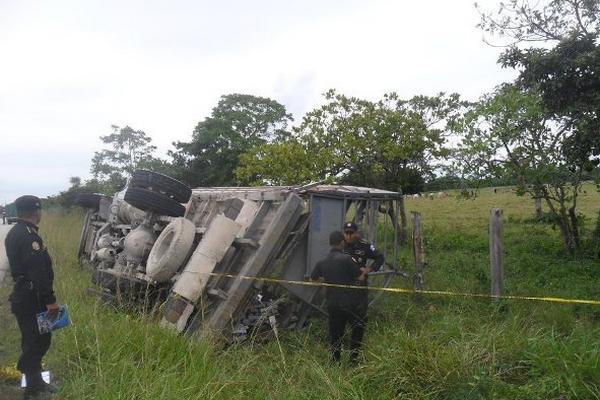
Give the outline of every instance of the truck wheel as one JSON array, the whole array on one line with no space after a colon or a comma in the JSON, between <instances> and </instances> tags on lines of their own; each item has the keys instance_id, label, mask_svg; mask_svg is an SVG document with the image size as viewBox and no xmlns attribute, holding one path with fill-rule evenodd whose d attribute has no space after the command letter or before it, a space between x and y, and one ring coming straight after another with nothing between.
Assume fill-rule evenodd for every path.
<instances>
[{"instance_id":1,"label":"truck wheel","mask_svg":"<svg viewBox=\"0 0 600 400\"><path fill-rule=\"evenodd\" d=\"M146 267L146 272L149 277L158 282L166 282L175 274L185 261L192 247L194 241L196 230L195 226L190 220L183 218L177 218L165 227L155 242L149 255Z\"/></svg>"},{"instance_id":2,"label":"truck wheel","mask_svg":"<svg viewBox=\"0 0 600 400\"><path fill-rule=\"evenodd\" d=\"M163 194L142 188L130 187L125 193L124 200L128 203L135 207L145 211L152 211L162 215L177 217L183 216L185 212L185 207L175 200Z\"/></svg>"},{"instance_id":3,"label":"truck wheel","mask_svg":"<svg viewBox=\"0 0 600 400\"><path fill-rule=\"evenodd\" d=\"M99 209L100 199L102 198L102 194L88 193L81 193L76 196L74 203L84 208Z\"/></svg>"},{"instance_id":4,"label":"truck wheel","mask_svg":"<svg viewBox=\"0 0 600 400\"><path fill-rule=\"evenodd\" d=\"M181 182L166 175L142 169L134 171L129 182L129 186L146 189L164 194L180 203L187 203L191 196L191 188Z\"/></svg>"}]
</instances>

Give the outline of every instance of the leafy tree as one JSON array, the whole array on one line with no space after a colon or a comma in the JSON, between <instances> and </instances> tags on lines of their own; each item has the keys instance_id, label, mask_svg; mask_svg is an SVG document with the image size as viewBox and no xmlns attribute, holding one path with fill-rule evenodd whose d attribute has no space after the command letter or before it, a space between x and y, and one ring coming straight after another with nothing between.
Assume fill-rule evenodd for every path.
<instances>
[{"instance_id":1,"label":"leafy tree","mask_svg":"<svg viewBox=\"0 0 600 400\"><path fill-rule=\"evenodd\" d=\"M153 156L156 147L151 144L152 139L144 131L138 130L137 131L128 126L122 128L112 125L113 133L99 138L110 148L95 152L92 160L91 171L93 176L92 185L98 185L102 192L107 192L111 194L115 191L123 187L128 177L138 168L144 168L157 161Z\"/></svg>"},{"instance_id":2,"label":"leafy tree","mask_svg":"<svg viewBox=\"0 0 600 400\"><path fill-rule=\"evenodd\" d=\"M466 175L477 179L514 177L518 184L518 193L543 198L559 227L566 250L573 255L581 246L579 221L576 212L577 199L581 189L581 178L583 170L578 166L571 163L563 150L566 143L573 139L575 133L567 127L556 125L555 121L544 112L541 96L535 92L525 92L513 85L506 84L500 87L493 93L484 97L464 118L462 127L464 131L457 163Z\"/></svg>"},{"instance_id":3,"label":"leafy tree","mask_svg":"<svg viewBox=\"0 0 600 400\"><path fill-rule=\"evenodd\" d=\"M58 195L49 197L46 201L50 204L59 206L65 208L69 208L73 206L76 197L79 192L85 191L82 185L81 178L74 176L69 179L70 186L66 191L61 191Z\"/></svg>"},{"instance_id":4,"label":"leafy tree","mask_svg":"<svg viewBox=\"0 0 600 400\"><path fill-rule=\"evenodd\" d=\"M504 66L520 69L521 73L517 81L518 85L528 90L535 90L540 93L546 114L555 118L559 124L573 130L574 136L565 143L564 151L571 161L580 165L590 172L597 166L600 155L600 47L595 44L596 38L589 36L585 36L577 39L570 38L562 41L552 49L533 49L523 50L513 48L503 54L500 60Z\"/></svg>"},{"instance_id":5,"label":"leafy tree","mask_svg":"<svg viewBox=\"0 0 600 400\"><path fill-rule=\"evenodd\" d=\"M180 177L192 185L203 186L229 186L235 183L234 172L238 165L239 156L253 147L279 141L289 136L287 129L288 124L292 121L292 117L282 104L267 98L241 94L231 94L222 96L216 107L212 111L211 116L198 123L194 130L191 142L178 142L174 143L176 150L169 153L173 157L174 165L182 170Z\"/></svg>"},{"instance_id":6,"label":"leafy tree","mask_svg":"<svg viewBox=\"0 0 600 400\"><path fill-rule=\"evenodd\" d=\"M240 156L239 164L235 172L237 181L243 184L253 185L297 185L322 179L317 171L324 171L328 166L320 164L323 158L313 157L303 143L295 138L290 138L289 140L265 144L254 147Z\"/></svg>"},{"instance_id":7,"label":"leafy tree","mask_svg":"<svg viewBox=\"0 0 600 400\"><path fill-rule=\"evenodd\" d=\"M520 73L516 83L522 88L539 92L547 114L557 119L557 122L575 131L573 139L565 144L565 150L573 162L587 164L586 168L590 171L597 165L600 154L600 48L597 41L600 36L600 0L554 0L546 2L531 2L527 0L511 0L507 3L502 3L497 13L481 13L482 19L480 26L484 31L513 39L513 43L501 56L499 60L502 66L517 69ZM523 49L515 45L538 41L556 43L552 49L548 47Z\"/></svg>"},{"instance_id":8,"label":"leafy tree","mask_svg":"<svg viewBox=\"0 0 600 400\"><path fill-rule=\"evenodd\" d=\"M555 0L544 2L531 2L527 0L511 0L507 3L502 3L497 13L482 12L481 28L488 33L510 39L510 46L501 56L499 62L505 67L515 68L520 72L516 84L526 91L539 93L542 106L541 112L563 131L569 133L562 143L563 158L571 165L573 170L591 173L600 162L600 50L598 43L600 32L600 0ZM523 49L522 44L542 41L546 42L544 47ZM596 231L600 231L600 215ZM547 43L551 43L555 46L549 49ZM575 214L575 202L571 211Z\"/></svg>"},{"instance_id":9,"label":"leafy tree","mask_svg":"<svg viewBox=\"0 0 600 400\"><path fill-rule=\"evenodd\" d=\"M596 0L553 0L549 1L525 0L509 0L500 3L499 9L494 11L481 10L475 2L476 7L480 12L481 20L479 27L485 32L491 35L506 38L510 41L508 45L514 45L525 42L557 42L574 38L579 39L590 35L597 36L600 32L600 2Z\"/></svg>"},{"instance_id":10,"label":"leafy tree","mask_svg":"<svg viewBox=\"0 0 600 400\"><path fill-rule=\"evenodd\" d=\"M458 95L430 97L420 96L407 101L399 99L395 93L385 95L382 100L375 102L342 95L331 90L325 94L326 104L308 113L293 133L293 137L286 142L255 147L243 156L236 175L241 183L259 183L298 184L311 180L336 180L342 183L386 188L396 190L401 186L407 192L416 192L422 190L424 177L432 174L435 160L448 154L445 144L446 121L453 120L464 103L459 100Z\"/></svg>"}]
</instances>

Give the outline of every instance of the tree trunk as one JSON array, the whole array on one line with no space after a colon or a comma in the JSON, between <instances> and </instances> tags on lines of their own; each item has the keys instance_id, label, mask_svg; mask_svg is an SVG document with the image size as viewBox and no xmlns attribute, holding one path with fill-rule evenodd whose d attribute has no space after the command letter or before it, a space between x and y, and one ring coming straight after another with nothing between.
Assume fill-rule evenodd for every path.
<instances>
[{"instance_id":1,"label":"tree trunk","mask_svg":"<svg viewBox=\"0 0 600 400\"><path fill-rule=\"evenodd\" d=\"M542 202L542 198L540 197L535 197L535 217L537 220L541 220L543 217Z\"/></svg>"},{"instance_id":2,"label":"tree trunk","mask_svg":"<svg viewBox=\"0 0 600 400\"><path fill-rule=\"evenodd\" d=\"M578 222L576 213L575 209L575 205L574 207L569 208L569 216L571 224L571 229L573 240L574 245L576 250L579 251L581 247L581 243L580 238Z\"/></svg>"},{"instance_id":3,"label":"tree trunk","mask_svg":"<svg viewBox=\"0 0 600 400\"><path fill-rule=\"evenodd\" d=\"M558 224L565 248L570 255L574 255L574 250L569 229L569 224L567 216L564 208L564 204L561 204L561 208L560 213L556 208L552 202L548 193L545 191L543 195L546 202L551 213L556 219Z\"/></svg>"}]
</instances>

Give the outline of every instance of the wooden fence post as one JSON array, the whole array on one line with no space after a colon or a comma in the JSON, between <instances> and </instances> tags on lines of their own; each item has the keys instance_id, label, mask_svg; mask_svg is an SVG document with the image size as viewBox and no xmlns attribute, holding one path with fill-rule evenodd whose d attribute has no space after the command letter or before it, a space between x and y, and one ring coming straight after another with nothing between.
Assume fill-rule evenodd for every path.
<instances>
[{"instance_id":1,"label":"wooden fence post","mask_svg":"<svg viewBox=\"0 0 600 400\"><path fill-rule=\"evenodd\" d=\"M495 303L499 301L499 296L501 296L503 291L503 218L503 210L495 208L491 210L489 231L490 241L490 254L491 276L491 288L492 302Z\"/></svg>"},{"instance_id":2,"label":"wooden fence post","mask_svg":"<svg viewBox=\"0 0 600 400\"><path fill-rule=\"evenodd\" d=\"M401 244L407 244L408 240L407 227L407 221L405 208L404 197L401 187L400 189L399 187L398 192L400 196L398 203L399 204L400 226L401 224L399 239Z\"/></svg>"},{"instance_id":3,"label":"wooden fence post","mask_svg":"<svg viewBox=\"0 0 600 400\"><path fill-rule=\"evenodd\" d=\"M424 256L422 236L421 225L421 217L420 213L416 212L412 212L413 238L413 252L415 264L414 273L413 280L414 278L414 290L423 290L423 269L425 261ZM420 300L421 296L417 293L417 299Z\"/></svg>"},{"instance_id":4,"label":"wooden fence post","mask_svg":"<svg viewBox=\"0 0 600 400\"><path fill-rule=\"evenodd\" d=\"M378 208L379 202L371 199L368 203L368 209L367 214L369 230L368 234L370 242L375 246L377 245L377 234L378 216L379 218L378 212Z\"/></svg>"}]
</instances>

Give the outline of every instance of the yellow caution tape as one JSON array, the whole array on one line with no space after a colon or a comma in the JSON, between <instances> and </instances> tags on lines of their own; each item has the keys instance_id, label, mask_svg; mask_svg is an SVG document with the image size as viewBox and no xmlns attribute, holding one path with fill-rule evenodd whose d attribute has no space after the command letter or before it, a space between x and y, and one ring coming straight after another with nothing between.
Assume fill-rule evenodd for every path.
<instances>
[{"instance_id":1,"label":"yellow caution tape","mask_svg":"<svg viewBox=\"0 0 600 400\"><path fill-rule=\"evenodd\" d=\"M600 300L587 300L550 297L525 296L501 295L502 296L487 294L460 292L429 290L422 290L384 287L372 287L352 285L333 284L329 283L309 281L294 281L263 277L248 276L219 273L207 273L208 275L228 278L267 282L271 283L320 287L330 287L354 289L394 293L415 294L434 295L460 297L489 298L537 301L570 304L600 305Z\"/></svg>"}]
</instances>

